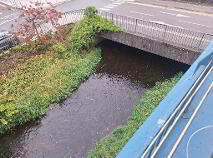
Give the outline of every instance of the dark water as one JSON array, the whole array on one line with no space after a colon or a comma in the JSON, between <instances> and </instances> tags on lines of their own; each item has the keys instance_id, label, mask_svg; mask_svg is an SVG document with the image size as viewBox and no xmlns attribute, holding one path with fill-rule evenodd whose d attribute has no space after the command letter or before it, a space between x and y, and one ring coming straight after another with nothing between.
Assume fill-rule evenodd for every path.
<instances>
[{"instance_id":1,"label":"dark water","mask_svg":"<svg viewBox=\"0 0 213 158\"><path fill-rule=\"evenodd\" d=\"M88 150L95 146L96 141L109 134L116 126L126 124L127 121L131 116L132 107L147 89L151 88L156 82L172 77L175 73L186 70L188 66L160 57L139 51L139 50L108 41L105 41L100 45L103 50L103 58L95 73L76 90L73 95L61 103L53 105L46 116L39 120L23 127L19 127L8 134L0 137L0 158L7 158L11 157L16 158L79 158L86 157Z\"/></svg>"}]
</instances>

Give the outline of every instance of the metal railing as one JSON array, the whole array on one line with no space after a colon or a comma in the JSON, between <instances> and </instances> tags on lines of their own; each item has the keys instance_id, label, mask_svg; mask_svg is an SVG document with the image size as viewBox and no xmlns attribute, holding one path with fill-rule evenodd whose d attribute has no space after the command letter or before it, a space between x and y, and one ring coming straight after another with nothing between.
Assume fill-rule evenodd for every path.
<instances>
[{"instance_id":1,"label":"metal railing","mask_svg":"<svg viewBox=\"0 0 213 158\"><path fill-rule=\"evenodd\" d=\"M59 26L68 25L66 24L76 23L76 22L81 20L82 18L83 20L84 14L84 9L80 9L82 10L77 10L66 12L65 12L59 20L58 22ZM38 31L42 34L46 34L46 33L51 31L55 31L55 27L57 26L53 26L51 22L46 23L45 21L44 23L40 24L38 24Z\"/></svg>"},{"instance_id":2,"label":"metal railing","mask_svg":"<svg viewBox=\"0 0 213 158\"><path fill-rule=\"evenodd\" d=\"M174 45L176 46L180 46L184 48L194 49L199 51L205 49L205 48L212 39L213 41L213 35L208 34L206 33L198 32L181 28L180 27L170 26L165 24L161 24L153 22L146 21L139 19L138 19L131 17L120 15L103 11L98 11L98 15L113 22L113 23L122 28L126 31L135 34L139 36L143 36L154 39L155 40L159 40L165 43L169 43Z\"/></svg>"},{"instance_id":3,"label":"metal railing","mask_svg":"<svg viewBox=\"0 0 213 158\"><path fill-rule=\"evenodd\" d=\"M212 35L205 33L189 30L178 27L146 21L139 19L138 19L131 17L120 15L103 11L97 11L97 14L102 17L112 22L119 27L130 33L135 34L138 36L146 37L155 40L162 41L160 42L171 44L179 47L197 51L201 51L206 48L206 47L211 40L213 40L213 35ZM78 10L74 11L66 12L59 21L59 25L64 25L77 22L78 21L84 18L84 9L81 10ZM41 32L47 32L53 29L53 27L51 27L51 23L45 23L40 26Z\"/></svg>"}]
</instances>

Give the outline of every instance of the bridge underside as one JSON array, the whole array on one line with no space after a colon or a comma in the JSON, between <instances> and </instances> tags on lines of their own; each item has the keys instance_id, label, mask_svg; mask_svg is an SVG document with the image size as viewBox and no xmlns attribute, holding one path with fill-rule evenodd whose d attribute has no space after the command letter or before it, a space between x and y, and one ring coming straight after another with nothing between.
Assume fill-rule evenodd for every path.
<instances>
[{"instance_id":1,"label":"bridge underside","mask_svg":"<svg viewBox=\"0 0 213 158\"><path fill-rule=\"evenodd\" d=\"M200 54L201 53L196 51L185 49L181 47L174 46L167 43L162 42L164 41L159 41L152 39L140 36L125 32L116 33L108 32L109 33L104 33L99 35L99 37L110 40L127 45L131 47L137 48L146 52L148 52L164 57L183 63L190 65L199 57Z\"/></svg>"}]
</instances>

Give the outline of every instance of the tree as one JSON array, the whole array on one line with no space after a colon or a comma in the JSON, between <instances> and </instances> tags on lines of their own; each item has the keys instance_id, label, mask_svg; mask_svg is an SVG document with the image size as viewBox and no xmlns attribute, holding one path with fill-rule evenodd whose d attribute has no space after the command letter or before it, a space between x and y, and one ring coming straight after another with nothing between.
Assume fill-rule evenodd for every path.
<instances>
[{"instance_id":1,"label":"tree","mask_svg":"<svg viewBox=\"0 0 213 158\"><path fill-rule=\"evenodd\" d=\"M58 22L62 15L62 13L55 10L52 4L50 3L46 3L34 2L36 3L31 2L32 5L27 6L23 6L17 9L21 12L20 18L23 19L23 22L17 26L19 28L15 29L15 31L14 33L18 36L28 41L34 38L38 38L40 42L41 40L41 36L40 36L43 32L42 33L42 29L40 29L40 25L41 25L45 23L49 23L53 26L51 27L58 28L56 27L60 24ZM14 27L14 25L11 25L11 27Z\"/></svg>"}]
</instances>

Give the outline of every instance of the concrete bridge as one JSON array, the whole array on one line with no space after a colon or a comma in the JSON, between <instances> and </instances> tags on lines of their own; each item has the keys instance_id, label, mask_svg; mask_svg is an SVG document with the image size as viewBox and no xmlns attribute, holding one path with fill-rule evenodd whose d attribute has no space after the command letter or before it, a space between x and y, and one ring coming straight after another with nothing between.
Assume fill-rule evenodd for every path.
<instances>
[{"instance_id":1,"label":"concrete bridge","mask_svg":"<svg viewBox=\"0 0 213 158\"><path fill-rule=\"evenodd\" d=\"M124 29L124 32L118 33L104 33L97 36L127 45L136 48L143 50L143 51L159 55L173 60L187 64L191 64L198 58L200 54L206 47L211 40L213 40L213 35L205 33L193 31L173 26L166 25L153 22L144 21L144 20L116 14L103 11L98 11L97 14L102 17L111 21L116 25ZM84 10L75 10L77 11L66 12L63 17L59 20L60 25L66 25L64 24L74 23L78 21L84 17ZM44 24L40 26L42 32L46 32L52 28L49 24Z\"/></svg>"}]
</instances>

